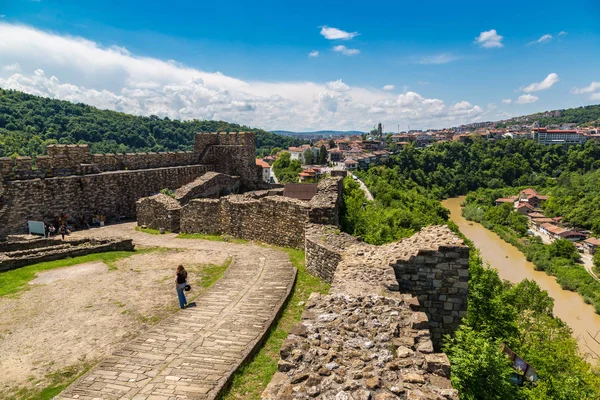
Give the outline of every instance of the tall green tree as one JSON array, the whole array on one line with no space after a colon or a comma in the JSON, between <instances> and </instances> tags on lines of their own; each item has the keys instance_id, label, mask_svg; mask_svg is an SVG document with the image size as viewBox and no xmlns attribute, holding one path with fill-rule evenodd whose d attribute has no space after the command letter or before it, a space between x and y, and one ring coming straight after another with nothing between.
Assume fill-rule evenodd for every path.
<instances>
[{"instance_id":1,"label":"tall green tree","mask_svg":"<svg viewBox=\"0 0 600 400\"><path fill-rule=\"evenodd\" d=\"M325 145L321 145L319 152L319 164L322 165L327 164L328 153L326 148Z\"/></svg>"}]
</instances>

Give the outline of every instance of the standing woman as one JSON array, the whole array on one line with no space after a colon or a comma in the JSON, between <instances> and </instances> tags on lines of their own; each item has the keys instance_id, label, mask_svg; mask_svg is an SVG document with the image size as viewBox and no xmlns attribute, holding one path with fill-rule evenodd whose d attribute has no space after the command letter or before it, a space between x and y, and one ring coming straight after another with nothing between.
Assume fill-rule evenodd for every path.
<instances>
[{"instance_id":1,"label":"standing woman","mask_svg":"<svg viewBox=\"0 0 600 400\"><path fill-rule=\"evenodd\" d=\"M176 280L176 287L180 308L184 309L187 302L184 292L185 288L187 284L187 272L182 264L177 267Z\"/></svg>"}]
</instances>

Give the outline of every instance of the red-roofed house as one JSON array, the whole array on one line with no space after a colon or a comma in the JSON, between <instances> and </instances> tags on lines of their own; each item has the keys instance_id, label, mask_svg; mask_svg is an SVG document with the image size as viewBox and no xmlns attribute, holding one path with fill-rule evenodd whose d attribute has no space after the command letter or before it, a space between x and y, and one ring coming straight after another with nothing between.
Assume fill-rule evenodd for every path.
<instances>
[{"instance_id":1,"label":"red-roofed house","mask_svg":"<svg viewBox=\"0 0 600 400\"><path fill-rule=\"evenodd\" d=\"M539 208L543 202L547 200L548 196L539 195L538 192L531 188L523 189L519 194L519 201L528 203L535 208Z\"/></svg>"},{"instance_id":2,"label":"red-roofed house","mask_svg":"<svg viewBox=\"0 0 600 400\"><path fill-rule=\"evenodd\" d=\"M523 215L527 215L534 212L534 207L531 205L530 204L521 202L516 207L517 211Z\"/></svg>"},{"instance_id":3,"label":"red-roofed house","mask_svg":"<svg viewBox=\"0 0 600 400\"><path fill-rule=\"evenodd\" d=\"M499 198L495 200L495 205L498 206L505 203L513 203L517 200L518 196L509 196L511 197L503 198Z\"/></svg>"},{"instance_id":4,"label":"red-roofed house","mask_svg":"<svg viewBox=\"0 0 600 400\"><path fill-rule=\"evenodd\" d=\"M594 255L600 245L600 238L595 237L591 237L583 241L584 251L589 254Z\"/></svg>"},{"instance_id":5,"label":"red-roofed house","mask_svg":"<svg viewBox=\"0 0 600 400\"><path fill-rule=\"evenodd\" d=\"M261 159L256 159L256 165L262 167L262 177L263 181L269 183L271 179L271 168L269 164L263 160Z\"/></svg>"}]
</instances>

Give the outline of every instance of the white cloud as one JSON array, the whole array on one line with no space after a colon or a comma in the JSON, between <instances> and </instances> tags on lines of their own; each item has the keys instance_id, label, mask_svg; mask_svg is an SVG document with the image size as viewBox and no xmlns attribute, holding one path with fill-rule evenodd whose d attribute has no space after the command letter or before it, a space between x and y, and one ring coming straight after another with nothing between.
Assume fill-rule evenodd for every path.
<instances>
[{"instance_id":1,"label":"white cloud","mask_svg":"<svg viewBox=\"0 0 600 400\"><path fill-rule=\"evenodd\" d=\"M337 79L339 80L328 82L326 83L326 87L330 90L332 90L338 92L344 92L350 90L350 87L344 83L341 79Z\"/></svg>"},{"instance_id":2,"label":"white cloud","mask_svg":"<svg viewBox=\"0 0 600 400\"><path fill-rule=\"evenodd\" d=\"M542 44L547 42L551 40L554 37L550 34L545 34L538 39L528 43L528 45L538 44Z\"/></svg>"},{"instance_id":3,"label":"white cloud","mask_svg":"<svg viewBox=\"0 0 600 400\"><path fill-rule=\"evenodd\" d=\"M504 99L503 98L502 103L507 104L511 104L512 102L512 100L510 99Z\"/></svg>"},{"instance_id":4,"label":"white cloud","mask_svg":"<svg viewBox=\"0 0 600 400\"><path fill-rule=\"evenodd\" d=\"M137 115L154 115L185 120L195 119L223 120L266 129L312 130L321 129L367 129L380 121L391 126L401 121L410 121L411 126L424 128L457 125L474 121L482 114L481 108L466 101L449 104L440 99L424 97L414 92L406 92L398 96L390 92L369 87L350 87L340 80L324 83L305 81L271 81L243 80L216 72L210 72L173 62L131 54L122 47L102 47L96 43L79 37L61 36L24 26L0 23L0 42L3 46L0 61L0 87L14 89L41 96L89 104L104 109L110 109Z\"/></svg>"},{"instance_id":5,"label":"white cloud","mask_svg":"<svg viewBox=\"0 0 600 400\"><path fill-rule=\"evenodd\" d=\"M341 53L348 56L356 55L360 53L360 50L356 49L350 49L343 45L338 45L333 47L333 50Z\"/></svg>"},{"instance_id":6,"label":"white cloud","mask_svg":"<svg viewBox=\"0 0 600 400\"><path fill-rule=\"evenodd\" d=\"M321 29L320 34L324 37L329 40L349 40L358 35L358 32L349 32L338 29L333 27L323 26Z\"/></svg>"},{"instance_id":7,"label":"white cloud","mask_svg":"<svg viewBox=\"0 0 600 400\"><path fill-rule=\"evenodd\" d=\"M20 64L18 63L13 63L11 64L5 65L3 68L4 71L11 72L16 72L20 71Z\"/></svg>"},{"instance_id":8,"label":"white cloud","mask_svg":"<svg viewBox=\"0 0 600 400\"><path fill-rule=\"evenodd\" d=\"M423 85L429 85L429 82L425 81L418 81L418 84Z\"/></svg>"},{"instance_id":9,"label":"white cloud","mask_svg":"<svg viewBox=\"0 0 600 400\"><path fill-rule=\"evenodd\" d=\"M476 43L485 48L498 48L503 47L502 41L504 36L499 35L495 29L490 29L492 30L481 32L480 35L476 38L475 43Z\"/></svg>"},{"instance_id":10,"label":"white cloud","mask_svg":"<svg viewBox=\"0 0 600 400\"><path fill-rule=\"evenodd\" d=\"M417 59L417 64L445 64L459 59L460 57L450 54L446 53L442 53L437 55L425 56Z\"/></svg>"},{"instance_id":11,"label":"white cloud","mask_svg":"<svg viewBox=\"0 0 600 400\"><path fill-rule=\"evenodd\" d=\"M560 36L567 35L568 33L564 31L560 31L558 34L558 36Z\"/></svg>"},{"instance_id":12,"label":"white cloud","mask_svg":"<svg viewBox=\"0 0 600 400\"><path fill-rule=\"evenodd\" d=\"M529 93L537 91L544 90L551 88L555 83L559 82L559 76L555 73L551 73L541 82L533 83L521 89L524 93Z\"/></svg>"},{"instance_id":13,"label":"white cloud","mask_svg":"<svg viewBox=\"0 0 600 400\"><path fill-rule=\"evenodd\" d=\"M395 90L395 85L389 84L388 85L384 85L382 89L385 91L391 91Z\"/></svg>"},{"instance_id":14,"label":"white cloud","mask_svg":"<svg viewBox=\"0 0 600 400\"><path fill-rule=\"evenodd\" d=\"M518 97L518 98L515 102L515 104L528 104L533 103L538 101L539 99L537 96L529 94L525 94Z\"/></svg>"},{"instance_id":15,"label":"white cloud","mask_svg":"<svg viewBox=\"0 0 600 400\"><path fill-rule=\"evenodd\" d=\"M573 89L573 93L578 94L582 94L594 92L598 90L600 90L600 82L594 81L592 81L591 84L586 87L580 88L575 88Z\"/></svg>"},{"instance_id":16,"label":"white cloud","mask_svg":"<svg viewBox=\"0 0 600 400\"><path fill-rule=\"evenodd\" d=\"M318 57L319 55L319 51L315 50L313 51L312 51L308 54L310 58L311 57Z\"/></svg>"},{"instance_id":17,"label":"white cloud","mask_svg":"<svg viewBox=\"0 0 600 400\"><path fill-rule=\"evenodd\" d=\"M590 100L596 101L600 101L600 92L596 92L598 93L594 93L590 95Z\"/></svg>"}]
</instances>

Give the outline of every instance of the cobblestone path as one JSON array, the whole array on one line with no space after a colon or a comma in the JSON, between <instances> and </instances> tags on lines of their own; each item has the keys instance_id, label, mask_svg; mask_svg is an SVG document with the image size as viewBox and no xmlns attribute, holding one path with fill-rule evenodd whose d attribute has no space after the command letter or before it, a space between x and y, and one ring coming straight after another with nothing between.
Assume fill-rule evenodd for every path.
<instances>
[{"instance_id":1,"label":"cobblestone path","mask_svg":"<svg viewBox=\"0 0 600 400\"><path fill-rule=\"evenodd\" d=\"M107 358L75 382L56 398L61 399L136 399L159 400L184 399L214 399L236 370L266 333L291 291L296 273L287 255L281 252L248 245L244 256L238 254L240 247L234 253L234 259L224 276L209 289L195 299L196 306L182 310L141 335ZM178 248L185 239L164 238L163 244L169 247L168 243L176 239ZM189 241L194 247L198 247L198 241ZM225 243L214 243L218 248Z\"/></svg>"}]
</instances>

